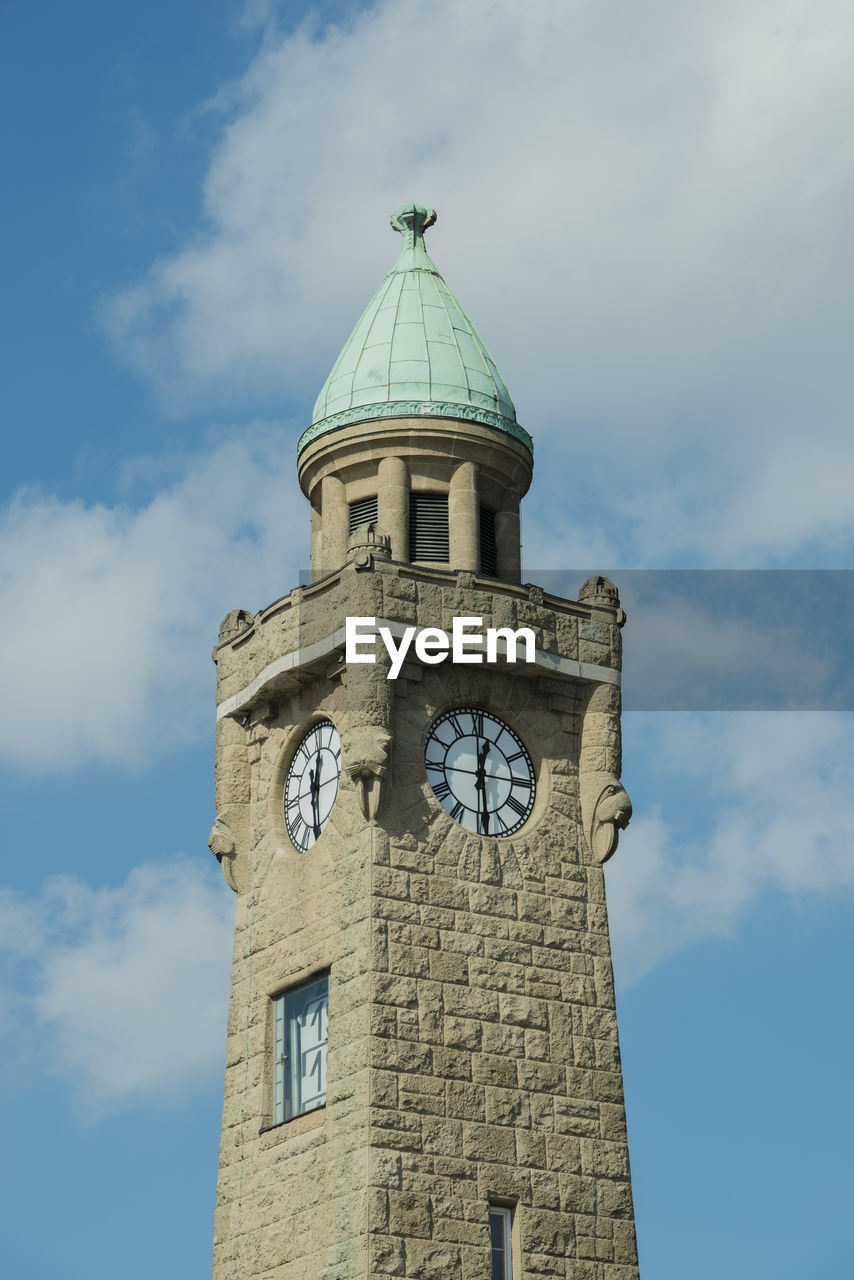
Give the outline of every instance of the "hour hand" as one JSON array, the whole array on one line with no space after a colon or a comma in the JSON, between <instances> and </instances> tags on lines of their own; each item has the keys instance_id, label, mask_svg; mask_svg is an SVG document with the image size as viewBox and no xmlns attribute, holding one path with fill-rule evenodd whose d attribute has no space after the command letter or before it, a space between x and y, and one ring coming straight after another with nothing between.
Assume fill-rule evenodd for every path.
<instances>
[{"instance_id":1,"label":"hour hand","mask_svg":"<svg viewBox=\"0 0 854 1280\"><path fill-rule=\"evenodd\" d=\"M313 826L315 838L318 838L320 833L319 826L319 793L321 764L322 758L318 755L316 762L316 768L309 771L310 791L310 801L312 810Z\"/></svg>"},{"instance_id":2,"label":"hour hand","mask_svg":"<svg viewBox=\"0 0 854 1280\"><path fill-rule=\"evenodd\" d=\"M489 810L487 806L487 799L485 779L482 779L480 787L481 793L481 816L482 834L486 835L490 833L488 831L489 821Z\"/></svg>"}]
</instances>

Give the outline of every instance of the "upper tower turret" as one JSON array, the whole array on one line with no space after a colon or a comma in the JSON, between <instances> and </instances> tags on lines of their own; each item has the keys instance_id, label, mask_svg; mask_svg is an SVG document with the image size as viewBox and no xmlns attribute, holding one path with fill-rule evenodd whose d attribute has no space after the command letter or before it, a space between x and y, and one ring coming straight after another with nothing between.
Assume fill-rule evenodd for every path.
<instances>
[{"instance_id":1,"label":"upper tower turret","mask_svg":"<svg viewBox=\"0 0 854 1280\"><path fill-rule=\"evenodd\" d=\"M389 539L392 559L455 569L466 569L511 581L520 579L519 502L531 482L533 444L519 423L508 389L479 335L429 257L422 234L437 218L434 210L413 203L393 213L390 224L404 237L401 253L348 339L316 401L312 422L299 441L299 480L313 507L312 567L315 578L333 570L346 561L349 537L368 522Z\"/></svg>"}]
</instances>

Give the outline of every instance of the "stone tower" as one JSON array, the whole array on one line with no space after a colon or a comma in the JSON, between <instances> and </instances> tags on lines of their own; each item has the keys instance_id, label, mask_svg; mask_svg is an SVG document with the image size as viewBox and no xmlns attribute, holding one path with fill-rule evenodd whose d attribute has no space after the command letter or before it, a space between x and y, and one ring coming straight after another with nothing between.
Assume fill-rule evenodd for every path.
<instances>
[{"instance_id":1,"label":"stone tower","mask_svg":"<svg viewBox=\"0 0 854 1280\"><path fill-rule=\"evenodd\" d=\"M217 647L216 821L209 842L237 899L213 1273L215 1280L544 1280L632 1280L638 1267L602 864L613 852L631 808L620 782L620 628L624 619L613 583L591 578L572 602L521 584L519 505L532 477L532 445L492 358L425 251L423 236L435 213L413 204L392 216L404 247L330 373L299 446L299 480L312 509L312 580L256 614L237 609L223 621ZM408 649L396 677L383 639L346 655L346 619L373 619L396 647L408 627L430 630ZM471 618L500 633L491 652L476 649ZM458 619L471 634L459 661L446 651Z\"/></svg>"}]
</instances>

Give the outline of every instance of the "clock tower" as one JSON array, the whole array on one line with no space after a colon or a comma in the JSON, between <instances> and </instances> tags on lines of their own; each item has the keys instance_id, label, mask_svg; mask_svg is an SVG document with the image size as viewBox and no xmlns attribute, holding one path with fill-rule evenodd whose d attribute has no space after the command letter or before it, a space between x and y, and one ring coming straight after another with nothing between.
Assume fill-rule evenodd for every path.
<instances>
[{"instance_id":1,"label":"clock tower","mask_svg":"<svg viewBox=\"0 0 854 1280\"><path fill-rule=\"evenodd\" d=\"M392 215L403 248L331 370L299 445L299 478L312 518L311 581L255 614L235 609L222 623L217 648L216 819L209 842L237 899L213 1270L214 1280L543 1280L634 1280L638 1272L603 870L632 811L620 777L620 605L610 580L591 578L570 601L521 582L519 506L533 475L533 446L493 360L424 248L434 211L412 204ZM350 647L347 620L359 620L361 644Z\"/></svg>"}]
</instances>

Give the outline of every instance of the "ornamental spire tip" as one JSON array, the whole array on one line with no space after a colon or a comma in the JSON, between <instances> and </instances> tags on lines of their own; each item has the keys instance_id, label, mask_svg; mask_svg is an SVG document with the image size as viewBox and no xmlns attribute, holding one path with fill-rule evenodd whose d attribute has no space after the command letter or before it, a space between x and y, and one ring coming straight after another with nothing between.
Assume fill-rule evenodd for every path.
<instances>
[{"instance_id":1,"label":"ornamental spire tip","mask_svg":"<svg viewBox=\"0 0 854 1280\"><path fill-rule=\"evenodd\" d=\"M424 231L436 222L437 217L435 209L413 203L400 207L390 217L391 226L403 235L403 249L412 248L418 241L422 241Z\"/></svg>"}]
</instances>

